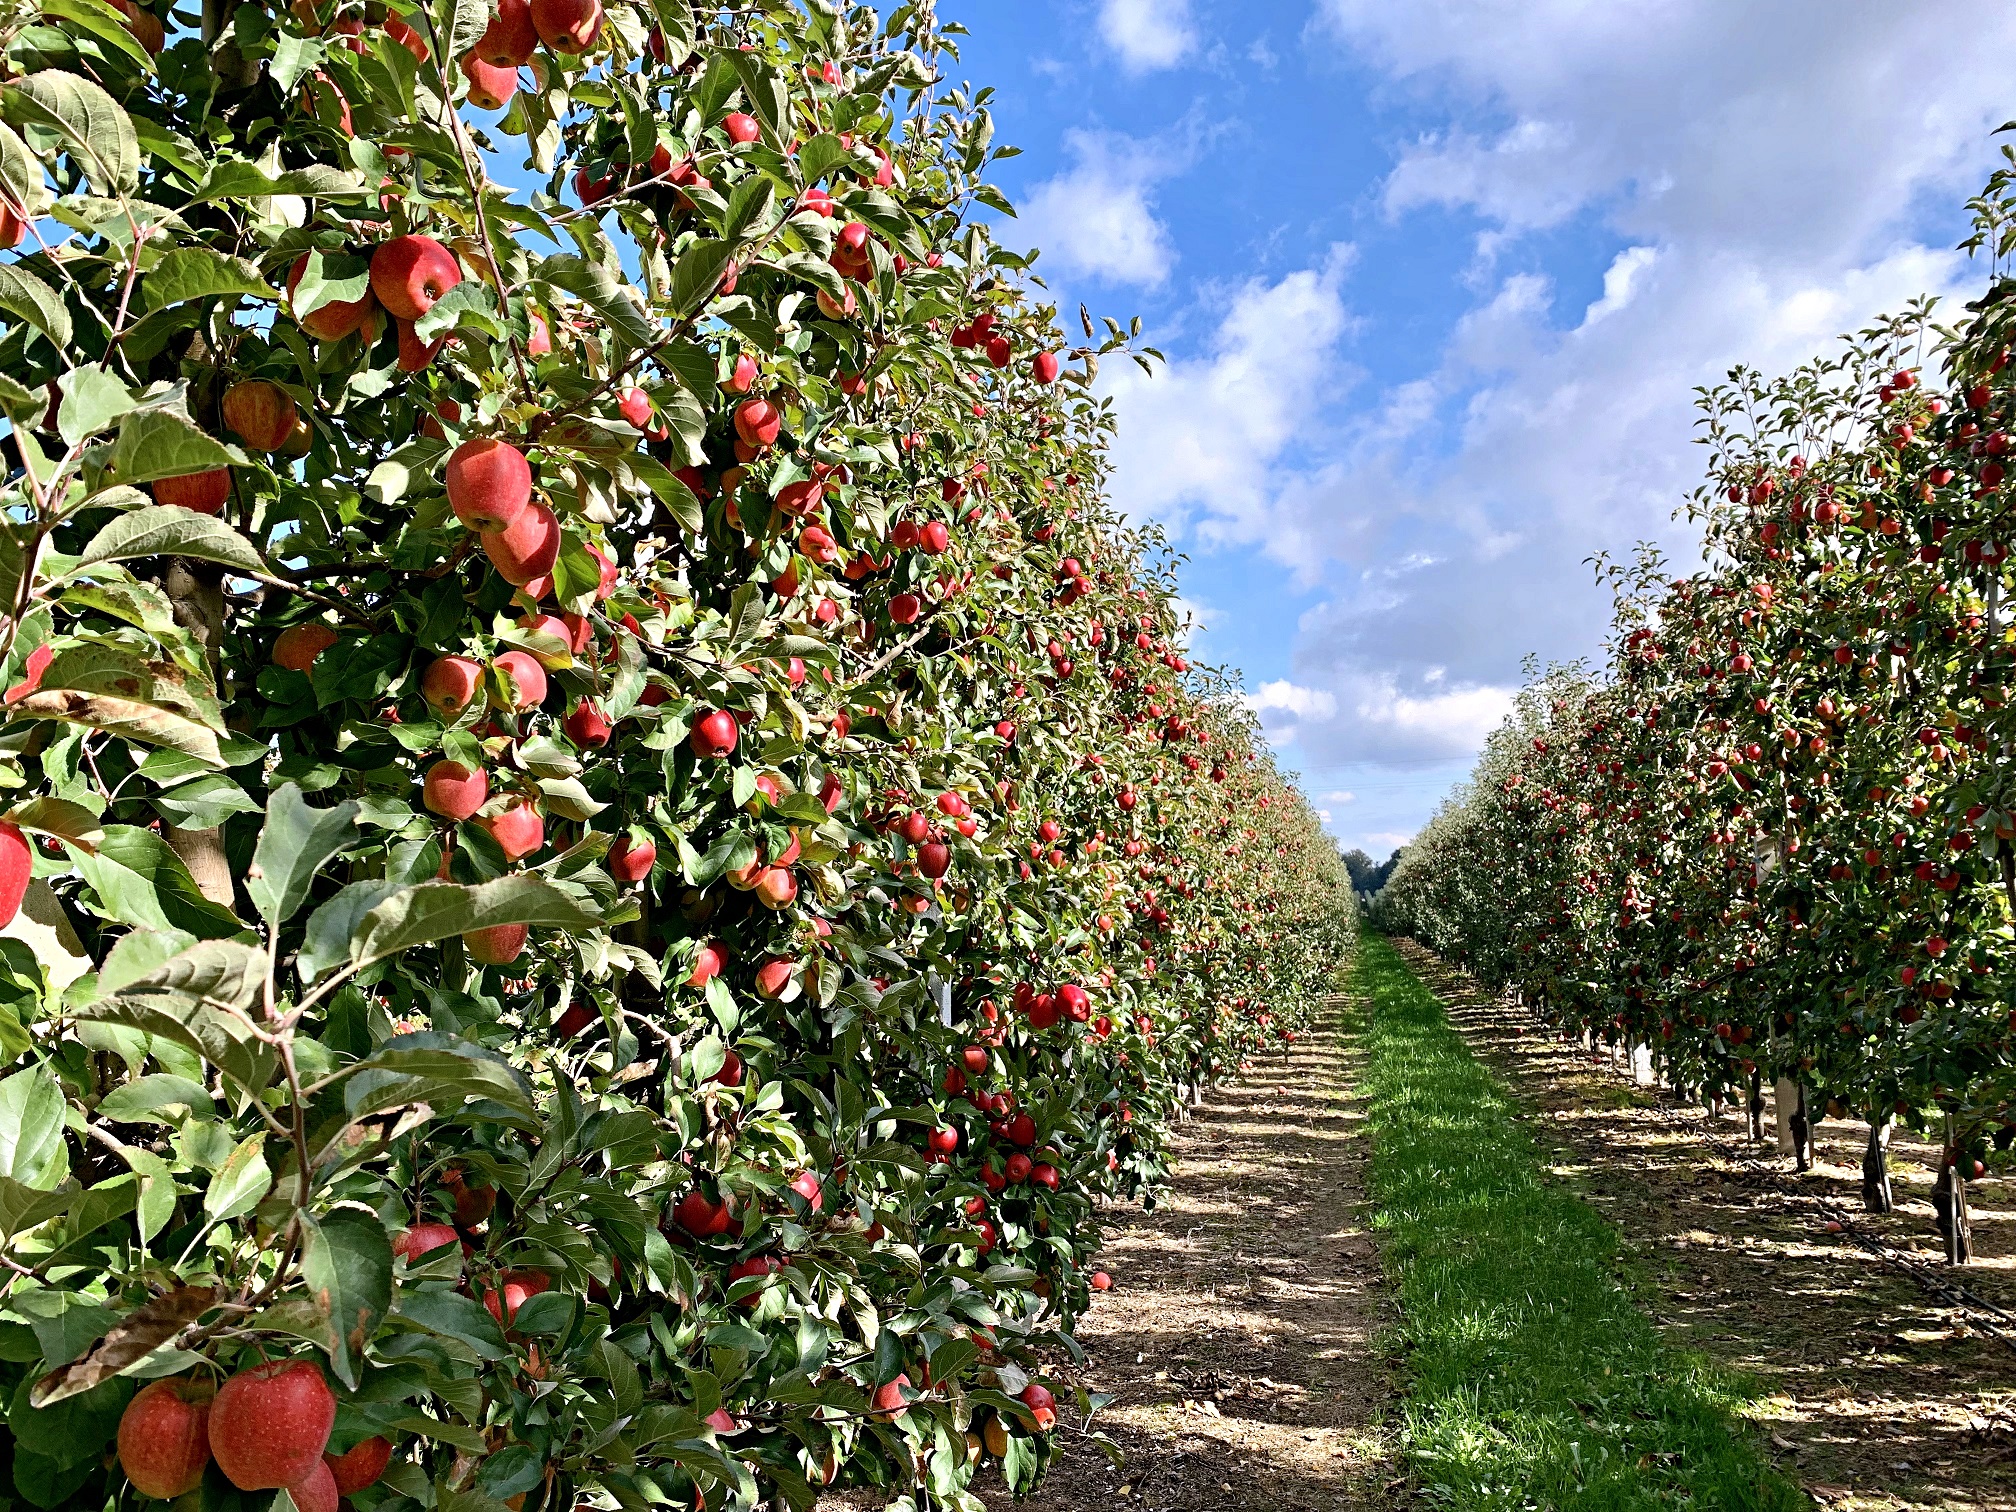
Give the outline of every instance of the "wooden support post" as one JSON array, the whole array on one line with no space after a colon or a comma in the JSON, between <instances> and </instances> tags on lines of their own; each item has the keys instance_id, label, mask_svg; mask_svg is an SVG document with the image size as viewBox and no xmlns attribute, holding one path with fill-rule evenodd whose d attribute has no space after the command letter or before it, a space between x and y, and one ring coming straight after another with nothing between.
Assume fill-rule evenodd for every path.
<instances>
[{"instance_id":1,"label":"wooden support post","mask_svg":"<svg viewBox=\"0 0 2016 1512\"><path fill-rule=\"evenodd\" d=\"M1888 1115L1872 1121L1863 1163L1863 1183L1862 1192L1865 1211L1885 1214L1893 1210L1893 1193L1887 1169L1887 1150L1892 1128L1892 1120Z\"/></svg>"},{"instance_id":2,"label":"wooden support post","mask_svg":"<svg viewBox=\"0 0 2016 1512\"><path fill-rule=\"evenodd\" d=\"M1799 1172L1810 1170L1813 1163L1811 1136L1811 1127L1806 1104L1806 1089L1803 1084L1797 1084L1795 1108L1790 1120L1795 1168Z\"/></svg>"}]
</instances>

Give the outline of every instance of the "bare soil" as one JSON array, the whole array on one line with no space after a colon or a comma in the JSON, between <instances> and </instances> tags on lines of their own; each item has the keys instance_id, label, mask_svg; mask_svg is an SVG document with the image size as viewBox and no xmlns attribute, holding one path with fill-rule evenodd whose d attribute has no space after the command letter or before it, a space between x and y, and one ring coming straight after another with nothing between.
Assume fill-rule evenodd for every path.
<instances>
[{"instance_id":1,"label":"bare soil","mask_svg":"<svg viewBox=\"0 0 2016 1512\"><path fill-rule=\"evenodd\" d=\"M1115 1290L1098 1298L1078 1334L1090 1357L1083 1384L1114 1397L1091 1424L1110 1437L1123 1456L1117 1468L1073 1421L1060 1427L1062 1454L1027 1507L1033 1512L1126 1508L1200 1512L1354 1512L1393 1505L1387 1484L1398 1476L1381 1422L1390 1387L1377 1336L1389 1319L1364 1194L1366 1139L1354 1088L1357 1052L1334 1026L1305 1036L1289 1053L1257 1063L1243 1083L1218 1089L1175 1134L1176 1175L1152 1212L1114 1209L1100 1263L1114 1276ZM983 1478L977 1489L991 1508L1014 1506L999 1478Z\"/></svg>"},{"instance_id":2,"label":"bare soil","mask_svg":"<svg viewBox=\"0 0 2016 1512\"><path fill-rule=\"evenodd\" d=\"M2016 1512L2016 1352L1865 1250L1827 1229L1822 1204L1850 1209L1858 1226L1925 1263L1945 1268L1929 1198L1938 1148L1897 1134L1889 1162L1898 1207L1889 1215L1861 1214L1861 1158L1868 1131L1860 1122L1826 1120L1815 1130L1816 1167L1798 1174L1770 1137L1750 1146L1746 1118L1734 1110L1711 1122L1697 1109L1676 1123L1668 1096L1631 1085L1609 1060L1547 1033L1527 1012L1481 992L1471 980L1408 941L1394 942L1441 1000L1472 1048L1537 1115L1537 1128L1559 1151L1558 1173L1573 1177L1624 1236L1640 1304L1676 1344L1700 1350L1748 1374L1763 1388L1751 1410L1788 1469L1830 1512ZM2016 1193L2006 1179L1971 1185L1976 1263L1949 1274L1988 1299L2016 1313ZM1708 1130L1773 1168L1763 1173L1721 1155L1702 1136Z\"/></svg>"}]
</instances>

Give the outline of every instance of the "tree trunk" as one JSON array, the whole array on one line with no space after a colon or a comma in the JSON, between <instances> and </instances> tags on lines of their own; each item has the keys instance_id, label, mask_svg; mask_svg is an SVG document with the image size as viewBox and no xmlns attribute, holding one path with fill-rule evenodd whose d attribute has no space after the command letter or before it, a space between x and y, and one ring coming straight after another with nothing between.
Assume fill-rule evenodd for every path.
<instances>
[{"instance_id":1,"label":"tree trunk","mask_svg":"<svg viewBox=\"0 0 2016 1512\"><path fill-rule=\"evenodd\" d=\"M1749 1138L1754 1143L1760 1143L1764 1137L1762 1119L1765 1104L1762 1093L1761 1072L1753 1070L1750 1074L1748 1101L1749 1123Z\"/></svg>"},{"instance_id":2,"label":"tree trunk","mask_svg":"<svg viewBox=\"0 0 2016 1512\"><path fill-rule=\"evenodd\" d=\"M1779 1076L1774 1082L1774 1116L1777 1151L1781 1154L1794 1154L1795 1145L1791 1123L1798 1097L1796 1083Z\"/></svg>"},{"instance_id":3,"label":"tree trunk","mask_svg":"<svg viewBox=\"0 0 2016 1512\"><path fill-rule=\"evenodd\" d=\"M1966 1181L1955 1162L1958 1158L1949 1150L1932 1195L1937 1227L1945 1241L1947 1261L1955 1266L1971 1262L1971 1225L1967 1202Z\"/></svg>"},{"instance_id":4,"label":"tree trunk","mask_svg":"<svg viewBox=\"0 0 2016 1512\"><path fill-rule=\"evenodd\" d=\"M1863 1163L1863 1183L1862 1192L1865 1211L1885 1214L1893 1210L1893 1194L1887 1168L1887 1150L1892 1128L1892 1119L1886 1116L1878 1120L1872 1120Z\"/></svg>"},{"instance_id":5,"label":"tree trunk","mask_svg":"<svg viewBox=\"0 0 2016 1512\"><path fill-rule=\"evenodd\" d=\"M1806 1090L1803 1084L1797 1084L1796 1089L1796 1104L1790 1120L1796 1171L1805 1172L1811 1168L1813 1161L1811 1137L1811 1127L1806 1108Z\"/></svg>"}]
</instances>

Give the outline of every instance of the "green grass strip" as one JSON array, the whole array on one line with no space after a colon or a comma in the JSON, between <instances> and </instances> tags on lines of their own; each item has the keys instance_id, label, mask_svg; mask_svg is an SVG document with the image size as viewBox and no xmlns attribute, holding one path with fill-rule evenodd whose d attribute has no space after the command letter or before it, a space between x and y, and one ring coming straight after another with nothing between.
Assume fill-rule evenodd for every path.
<instances>
[{"instance_id":1,"label":"green grass strip","mask_svg":"<svg viewBox=\"0 0 2016 1512\"><path fill-rule=\"evenodd\" d=\"M1354 970L1358 1026L1367 1036L1372 1191L1386 1268L1397 1284L1410 1378L1400 1426L1410 1460L1430 1498L1457 1509L1798 1509L1811 1504L1769 1464L1736 1409L1748 1394L1740 1378L1696 1355L1667 1347L1617 1282L1622 1268L1613 1227L1565 1183L1545 1175L1545 1158L1506 1092L1468 1050L1437 1001L1384 938L1363 936Z\"/></svg>"}]
</instances>

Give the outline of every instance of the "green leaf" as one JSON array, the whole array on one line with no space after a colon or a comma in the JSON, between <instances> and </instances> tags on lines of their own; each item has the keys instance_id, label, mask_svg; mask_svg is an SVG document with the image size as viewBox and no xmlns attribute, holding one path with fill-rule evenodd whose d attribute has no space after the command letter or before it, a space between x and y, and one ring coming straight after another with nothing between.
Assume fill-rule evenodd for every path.
<instances>
[{"instance_id":1,"label":"green leaf","mask_svg":"<svg viewBox=\"0 0 2016 1512\"><path fill-rule=\"evenodd\" d=\"M57 381L62 396L58 417L58 429L64 440L73 445L105 429L133 408L135 401L124 384L101 366L74 368Z\"/></svg>"},{"instance_id":2,"label":"green leaf","mask_svg":"<svg viewBox=\"0 0 2016 1512\"><path fill-rule=\"evenodd\" d=\"M248 1014L263 991L266 958L262 952L236 941L210 940L197 943L152 971L107 996L73 1011L79 1021L121 1024L178 1044L203 1057L248 1090L260 1091L270 1082L274 1067L273 1051L255 1036Z\"/></svg>"},{"instance_id":3,"label":"green leaf","mask_svg":"<svg viewBox=\"0 0 2016 1512\"><path fill-rule=\"evenodd\" d=\"M318 249L310 249L300 280L294 285L288 304L297 322L332 302L350 303L360 299L369 288L369 258L328 254Z\"/></svg>"},{"instance_id":4,"label":"green leaf","mask_svg":"<svg viewBox=\"0 0 2016 1512\"><path fill-rule=\"evenodd\" d=\"M259 811L260 804L237 783L221 773L212 772L158 793L151 800L151 806L168 822L180 828L193 829L214 828L235 814Z\"/></svg>"},{"instance_id":5,"label":"green leaf","mask_svg":"<svg viewBox=\"0 0 2016 1512\"><path fill-rule=\"evenodd\" d=\"M103 841L103 831L96 814L81 804L47 795L28 799L6 811L5 818L22 829L51 836L68 843L94 848Z\"/></svg>"},{"instance_id":6,"label":"green leaf","mask_svg":"<svg viewBox=\"0 0 2016 1512\"><path fill-rule=\"evenodd\" d=\"M8 84L0 108L10 123L31 122L51 127L67 138L69 152L79 161L96 190L110 198L130 194L137 190L140 156L132 121L103 88L77 75L49 69Z\"/></svg>"},{"instance_id":7,"label":"green leaf","mask_svg":"<svg viewBox=\"0 0 2016 1512\"><path fill-rule=\"evenodd\" d=\"M797 157L798 167L804 183L810 186L829 176L835 169L852 161L852 153L834 134L820 133L802 144Z\"/></svg>"},{"instance_id":8,"label":"green leaf","mask_svg":"<svg viewBox=\"0 0 2016 1512\"><path fill-rule=\"evenodd\" d=\"M488 285L475 279L466 279L447 290L414 325L415 333L421 341L431 341L438 336L466 325L494 339L501 339L505 333L505 325L499 317L494 293Z\"/></svg>"},{"instance_id":9,"label":"green leaf","mask_svg":"<svg viewBox=\"0 0 2016 1512\"><path fill-rule=\"evenodd\" d=\"M542 879L517 873L471 887L444 881L428 881L402 890L367 913L350 940L351 960L361 965L416 946L479 929L514 923L585 932L600 927L599 917L582 909L569 894Z\"/></svg>"},{"instance_id":10,"label":"green leaf","mask_svg":"<svg viewBox=\"0 0 2016 1512\"><path fill-rule=\"evenodd\" d=\"M305 37L290 31L282 31L277 38L268 69L275 85L283 94L291 93L303 78L320 67L328 56L328 44L320 39Z\"/></svg>"},{"instance_id":11,"label":"green leaf","mask_svg":"<svg viewBox=\"0 0 2016 1512\"><path fill-rule=\"evenodd\" d=\"M147 1122L177 1125L191 1113L213 1114L215 1110L214 1099L203 1085L184 1077L163 1072L140 1077L113 1089L98 1106L97 1115L112 1122Z\"/></svg>"},{"instance_id":12,"label":"green leaf","mask_svg":"<svg viewBox=\"0 0 2016 1512\"><path fill-rule=\"evenodd\" d=\"M741 244L761 237L773 229L777 219L778 207L776 190L770 180L760 175L752 175L737 186L729 202L727 215L722 226L723 237L731 243Z\"/></svg>"},{"instance_id":13,"label":"green leaf","mask_svg":"<svg viewBox=\"0 0 2016 1512\"><path fill-rule=\"evenodd\" d=\"M392 1255L386 1226L373 1216L341 1208L317 1221L303 1214L303 1278L319 1306L325 1308L330 1324L326 1347L334 1373L353 1390L357 1388L364 1348L391 1304Z\"/></svg>"},{"instance_id":14,"label":"green leaf","mask_svg":"<svg viewBox=\"0 0 2016 1512\"><path fill-rule=\"evenodd\" d=\"M683 481L656 459L642 452L625 459L630 472L664 505L683 529L693 536L700 536L705 529L704 510L700 500Z\"/></svg>"},{"instance_id":15,"label":"green leaf","mask_svg":"<svg viewBox=\"0 0 2016 1512\"><path fill-rule=\"evenodd\" d=\"M260 198L280 195L337 199L364 198L369 191L361 175L325 165L316 165L269 176L254 163L241 160L217 163L191 197L191 205L222 199Z\"/></svg>"},{"instance_id":16,"label":"green leaf","mask_svg":"<svg viewBox=\"0 0 2016 1512\"><path fill-rule=\"evenodd\" d=\"M40 9L45 16L58 17L83 28L99 40L124 53L146 71L154 72L155 60L139 43L121 15L100 0L40 0Z\"/></svg>"},{"instance_id":17,"label":"green leaf","mask_svg":"<svg viewBox=\"0 0 2016 1512\"><path fill-rule=\"evenodd\" d=\"M73 334L70 316L61 299L47 283L18 263L0 264L0 307L41 331L60 352L68 349Z\"/></svg>"},{"instance_id":18,"label":"green leaf","mask_svg":"<svg viewBox=\"0 0 2016 1512\"><path fill-rule=\"evenodd\" d=\"M226 1220L252 1211L264 1198L273 1183L272 1173L265 1157L263 1133L254 1132L236 1146L211 1181L205 1195L204 1209L214 1220Z\"/></svg>"},{"instance_id":19,"label":"green leaf","mask_svg":"<svg viewBox=\"0 0 2016 1512\"><path fill-rule=\"evenodd\" d=\"M498 1324L481 1304L473 1298L454 1291L431 1288L422 1289L402 1288L394 1315L424 1330L460 1341L486 1360L500 1360L508 1357L510 1352Z\"/></svg>"},{"instance_id":20,"label":"green leaf","mask_svg":"<svg viewBox=\"0 0 2016 1512\"><path fill-rule=\"evenodd\" d=\"M366 879L346 885L310 915L303 944L297 956L296 966L304 981L311 982L325 972L348 961L352 935L367 914L401 888L400 882L384 879Z\"/></svg>"},{"instance_id":21,"label":"green leaf","mask_svg":"<svg viewBox=\"0 0 2016 1512\"><path fill-rule=\"evenodd\" d=\"M287 783L272 792L247 883L247 894L268 923L276 926L292 916L305 900L318 870L357 836L356 821L360 805L349 800L323 810L308 806L297 784Z\"/></svg>"},{"instance_id":22,"label":"green leaf","mask_svg":"<svg viewBox=\"0 0 2016 1512\"><path fill-rule=\"evenodd\" d=\"M837 302L844 302L847 291L845 281L829 261L805 252L792 252L779 259L780 267L812 284Z\"/></svg>"},{"instance_id":23,"label":"green leaf","mask_svg":"<svg viewBox=\"0 0 2016 1512\"><path fill-rule=\"evenodd\" d=\"M78 1194L74 1188L56 1191L43 1191L8 1176L0 1176L0 1239L9 1239L30 1230L68 1210Z\"/></svg>"},{"instance_id":24,"label":"green leaf","mask_svg":"<svg viewBox=\"0 0 2016 1512\"><path fill-rule=\"evenodd\" d=\"M67 1173L68 1163L63 1139L65 1104L63 1092L53 1073L39 1062L30 1062L0 1082L0 1174L33 1189L46 1191L54 1188Z\"/></svg>"},{"instance_id":25,"label":"green leaf","mask_svg":"<svg viewBox=\"0 0 2016 1512\"><path fill-rule=\"evenodd\" d=\"M585 823L609 806L594 799L583 784L575 777L540 779L539 784L546 810L557 817Z\"/></svg>"},{"instance_id":26,"label":"green leaf","mask_svg":"<svg viewBox=\"0 0 2016 1512\"><path fill-rule=\"evenodd\" d=\"M425 1033L397 1037L354 1068L345 1082L346 1107L352 1119L361 1119L392 1108L419 1102L452 1107L471 1097L491 1099L526 1120L536 1117L530 1092L520 1076L501 1058L471 1043L443 1033Z\"/></svg>"},{"instance_id":27,"label":"green leaf","mask_svg":"<svg viewBox=\"0 0 2016 1512\"><path fill-rule=\"evenodd\" d=\"M649 346L659 334L635 292L606 267L570 253L547 258L538 266L538 278L545 283L578 296L606 320L612 329L633 347Z\"/></svg>"},{"instance_id":28,"label":"green leaf","mask_svg":"<svg viewBox=\"0 0 2016 1512\"><path fill-rule=\"evenodd\" d=\"M669 303L677 319L690 319L703 308L720 283L734 255L734 248L727 242L709 239L696 242L681 256L673 271L668 297Z\"/></svg>"},{"instance_id":29,"label":"green leaf","mask_svg":"<svg viewBox=\"0 0 2016 1512\"><path fill-rule=\"evenodd\" d=\"M120 483L137 484L162 478L183 476L246 463L243 453L200 430L186 418L162 407L131 411L123 420L114 449L112 467Z\"/></svg>"},{"instance_id":30,"label":"green leaf","mask_svg":"<svg viewBox=\"0 0 2016 1512\"><path fill-rule=\"evenodd\" d=\"M448 39L447 55L452 58L464 57L480 41L495 14L495 0L447 0L442 30Z\"/></svg>"},{"instance_id":31,"label":"green leaf","mask_svg":"<svg viewBox=\"0 0 2016 1512\"><path fill-rule=\"evenodd\" d=\"M173 555L214 562L249 573L271 575L262 555L246 538L223 520L174 505L150 505L126 512L107 524L88 542L71 570L74 574L104 562Z\"/></svg>"},{"instance_id":32,"label":"green leaf","mask_svg":"<svg viewBox=\"0 0 2016 1512\"><path fill-rule=\"evenodd\" d=\"M28 717L57 719L106 731L146 744L166 746L188 753L217 769L227 765L217 745L222 716L206 679L195 677L182 664L168 660L144 661L134 652L117 645L81 643L59 652L45 670L39 690L16 701L16 712Z\"/></svg>"},{"instance_id":33,"label":"green leaf","mask_svg":"<svg viewBox=\"0 0 2016 1512\"><path fill-rule=\"evenodd\" d=\"M203 246L187 246L167 252L145 276L142 287L148 310L157 311L174 304L226 294L255 296L264 299L277 299L278 295L262 276L256 264L242 258L226 256Z\"/></svg>"}]
</instances>

